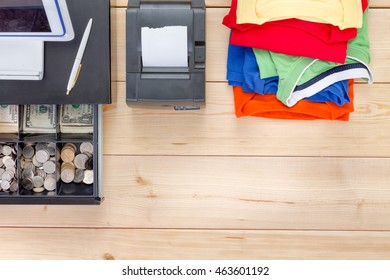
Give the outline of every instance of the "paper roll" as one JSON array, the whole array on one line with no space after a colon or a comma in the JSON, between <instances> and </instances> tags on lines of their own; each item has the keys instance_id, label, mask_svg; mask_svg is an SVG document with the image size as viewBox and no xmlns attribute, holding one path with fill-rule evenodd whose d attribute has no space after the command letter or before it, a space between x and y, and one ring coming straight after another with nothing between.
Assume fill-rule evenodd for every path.
<instances>
[{"instance_id":1,"label":"paper roll","mask_svg":"<svg viewBox=\"0 0 390 280\"><path fill-rule=\"evenodd\" d=\"M166 26L161 28L157 28L141 27L141 34L142 62L144 67L188 67L188 49L187 26Z\"/></svg>"}]
</instances>

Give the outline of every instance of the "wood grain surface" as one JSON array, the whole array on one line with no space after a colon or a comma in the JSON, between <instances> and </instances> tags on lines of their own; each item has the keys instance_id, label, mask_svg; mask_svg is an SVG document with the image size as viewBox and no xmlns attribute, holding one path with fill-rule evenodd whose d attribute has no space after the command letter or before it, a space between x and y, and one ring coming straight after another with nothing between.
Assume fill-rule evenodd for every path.
<instances>
[{"instance_id":1,"label":"wood grain surface","mask_svg":"<svg viewBox=\"0 0 390 280\"><path fill-rule=\"evenodd\" d=\"M127 106L125 100L125 82L113 83L113 97L114 103L105 107L104 130L104 153L112 155L122 154L135 155L241 155L264 156L309 156L388 157L390 153L390 107L389 88L387 84L380 84L368 85L364 84L356 85L355 112L351 114L350 122L273 120L248 117L237 119L234 114L232 90L226 83L207 83L206 108L200 111L176 112L171 109L134 109Z\"/></svg>"},{"instance_id":2,"label":"wood grain surface","mask_svg":"<svg viewBox=\"0 0 390 280\"><path fill-rule=\"evenodd\" d=\"M2 246L0 246L0 259L87 259L119 260L178 259L215 259L219 260L230 259L327 259L331 258L344 259L388 259L390 252L389 240L390 236L388 232L342 232L272 231L216 230L150 230L82 229L25 229L0 229L0 234L2 238ZM18 246L14 246L15 240L18 240Z\"/></svg>"},{"instance_id":3,"label":"wood grain surface","mask_svg":"<svg viewBox=\"0 0 390 280\"><path fill-rule=\"evenodd\" d=\"M4 227L60 227L125 228L237 229L352 230L390 230L390 194L389 190L390 172L390 159L382 159L295 157L250 157L122 156L105 156L104 196L106 200L99 206L1 206L3 212L13 214L3 216L0 225Z\"/></svg>"},{"instance_id":4,"label":"wood grain surface","mask_svg":"<svg viewBox=\"0 0 390 280\"><path fill-rule=\"evenodd\" d=\"M125 100L125 0L112 0L112 104L104 105L104 173L103 188L105 199L101 206L1 205L0 234L1 238L0 259L390 259L390 76L390 3L386 0L372 0L369 17L372 61L375 83L371 85L360 83L355 86L355 111L348 122L271 120L258 118L235 118L232 93L225 80L226 54L229 30L220 23L227 12L230 0L207 0L207 104L203 110L177 113L171 109L134 109L127 106Z\"/></svg>"}]
</instances>

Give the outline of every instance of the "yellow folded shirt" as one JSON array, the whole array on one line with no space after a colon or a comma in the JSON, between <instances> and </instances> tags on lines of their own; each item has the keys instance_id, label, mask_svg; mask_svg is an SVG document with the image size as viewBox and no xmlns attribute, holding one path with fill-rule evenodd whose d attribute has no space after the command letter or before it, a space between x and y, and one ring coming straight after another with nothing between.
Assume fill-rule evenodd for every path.
<instances>
[{"instance_id":1,"label":"yellow folded shirt","mask_svg":"<svg viewBox=\"0 0 390 280\"><path fill-rule=\"evenodd\" d=\"M353 28L360 28L362 25L362 19L363 13L361 0L238 0L237 13L237 23L241 24L245 23L262 24L269 21L273 21L291 18L296 18L308 21L331 24L340 27L340 29Z\"/></svg>"}]
</instances>

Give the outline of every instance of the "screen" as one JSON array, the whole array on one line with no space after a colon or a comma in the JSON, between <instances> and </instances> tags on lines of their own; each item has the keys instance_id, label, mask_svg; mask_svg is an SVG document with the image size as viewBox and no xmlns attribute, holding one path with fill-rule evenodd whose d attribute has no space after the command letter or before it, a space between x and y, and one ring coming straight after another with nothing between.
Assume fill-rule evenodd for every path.
<instances>
[{"instance_id":1,"label":"screen","mask_svg":"<svg viewBox=\"0 0 390 280\"><path fill-rule=\"evenodd\" d=\"M0 0L0 32L51 32L49 21L46 14L42 0Z\"/></svg>"}]
</instances>

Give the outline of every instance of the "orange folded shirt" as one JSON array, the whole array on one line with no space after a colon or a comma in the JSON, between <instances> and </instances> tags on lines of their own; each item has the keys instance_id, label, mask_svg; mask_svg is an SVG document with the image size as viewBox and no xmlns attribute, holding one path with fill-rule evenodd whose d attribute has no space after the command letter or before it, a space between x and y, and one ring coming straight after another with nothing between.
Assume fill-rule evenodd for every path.
<instances>
[{"instance_id":1,"label":"orange folded shirt","mask_svg":"<svg viewBox=\"0 0 390 280\"><path fill-rule=\"evenodd\" d=\"M292 107L288 107L278 100L274 94L268 94L262 95L255 93L242 92L241 86L233 86L235 109L236 117L251 116L279 119L290 119L309 120L316 119L337 120L341 120L345 121L349 120L349 113L354 111L353 101L354 95L354 80L348 80L348 94L350 98L350 103L347 103L342 106L339 106L332 102L315 102L304 100L302 100Z\"/></svg>"}]
</instances>

